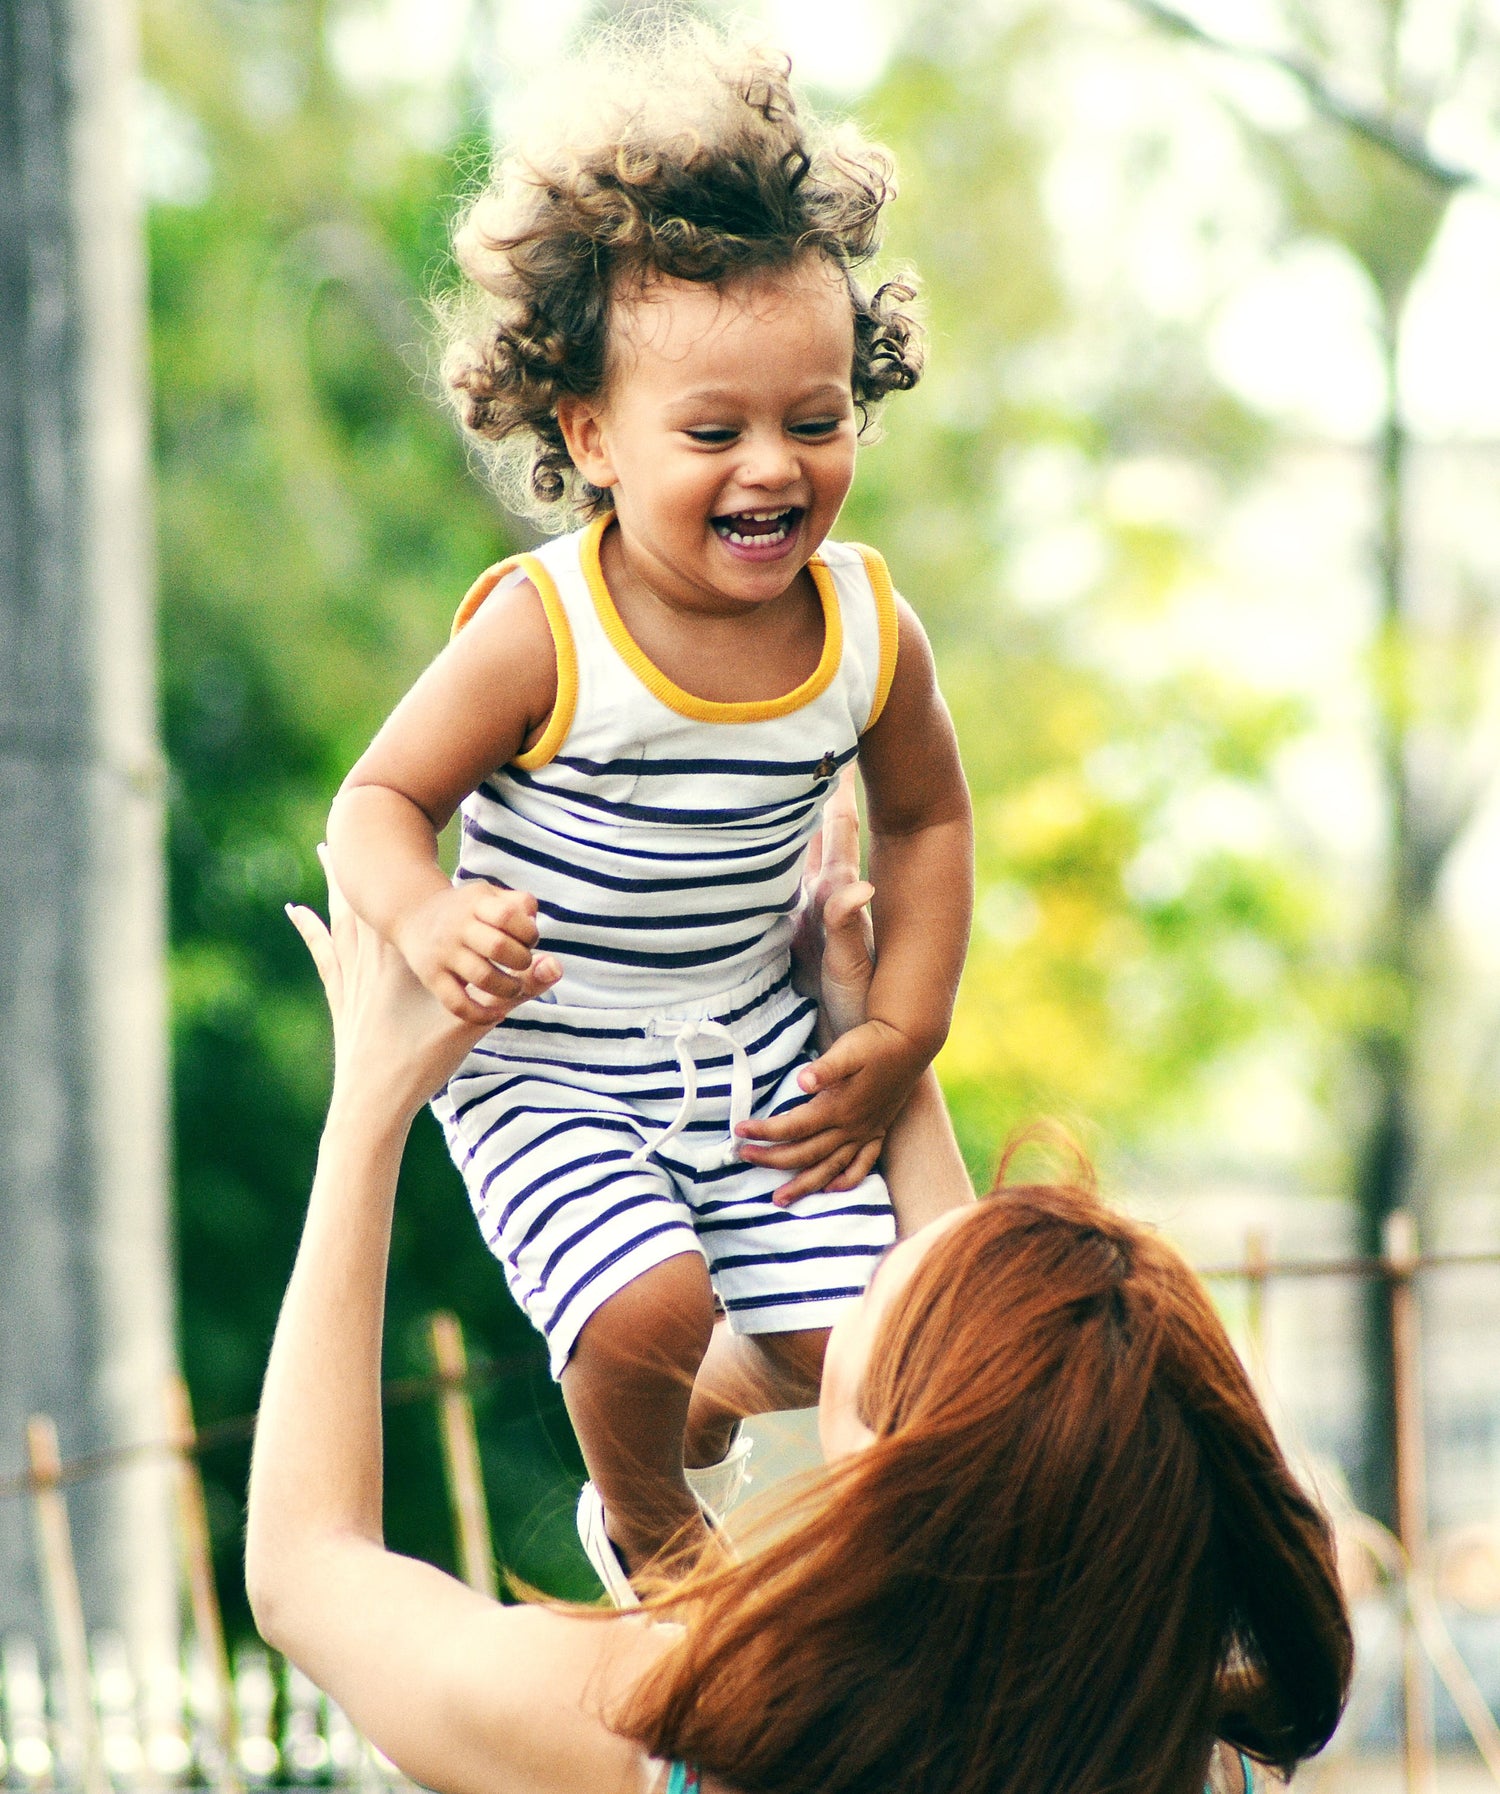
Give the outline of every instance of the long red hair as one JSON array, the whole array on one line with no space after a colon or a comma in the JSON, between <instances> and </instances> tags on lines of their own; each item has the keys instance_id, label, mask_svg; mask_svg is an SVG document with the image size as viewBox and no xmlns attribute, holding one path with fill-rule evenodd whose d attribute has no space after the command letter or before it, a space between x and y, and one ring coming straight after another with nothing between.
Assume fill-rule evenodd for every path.
<instances>
[{"instance_id":1,"label":"long red hair","mask_svg":"<svg viewBox=\"0 0 1500 1794\"><path fill-rule=\"evenodd\" d=\"M1200 1794L1216 1738L1286 1772L1329 1739L1347 1694L1353 1647L1326 1519L1298 1484L1202 1285L1172 1246L1075 1183L1002 1187L934 1242L883 1320L861 1395L874 1443L828 1472L797 1524L741 1565L705 1572L650 1603L689 1621L682 1641L646 1679L616 1723L658 1757L688 1760L750 1794Z\"/></svg>"}]
</instances>

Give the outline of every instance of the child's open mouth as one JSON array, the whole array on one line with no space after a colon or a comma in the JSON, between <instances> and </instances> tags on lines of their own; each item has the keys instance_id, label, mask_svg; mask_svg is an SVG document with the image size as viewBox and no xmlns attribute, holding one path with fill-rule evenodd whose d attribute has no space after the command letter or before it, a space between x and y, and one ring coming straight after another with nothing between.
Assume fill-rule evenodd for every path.
<instances>
[{"instance_id":1,"label":"child's open mouth","mask_svg":"<svg viewBox=\"0 0 1500 1794\"><path fill-rule=\"evenodd\" d=\"M800 506L775 510L740 512L712 518L712 526L722 541L738 549L772 551L784 544L797 528L803 514Z\"/></svg>"}]
</instances>

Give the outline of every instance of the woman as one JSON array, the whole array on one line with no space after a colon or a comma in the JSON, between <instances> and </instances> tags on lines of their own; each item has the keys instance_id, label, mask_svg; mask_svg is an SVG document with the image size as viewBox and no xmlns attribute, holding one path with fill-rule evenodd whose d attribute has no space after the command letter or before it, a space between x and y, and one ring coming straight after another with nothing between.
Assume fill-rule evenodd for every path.
<instances>
[{"instance_id":1,"label":"woman","mask_svg":"<svg viewBox=\"0 0 1500 1794\"><path fill-rule=\"evenodd\" d=\"M1331 1735L1346 1693L1353 1652L1326 1522L1295 1483L1202 1287L1173 1249L1076 1182L1004 1187L974 1204L930 1072L886 1142L887 1175L919 1191L936 1218L894 1246L829 1343L818 1425L830 1471L787 1529L744 1565L706 1566L629 1616L492 1603L430 1566L389 1553L382 1542L380 1373L384 1277L398 1167L411 1119L483 1031L453 1019L331 889L331 933L307 911L293 912L325 984L334 1021L335 1083L306 1225L268 1366L251 1484L246 1579L260 1631L337 1700L366 1735L416 1781L448 1794L677 1794L685 1788L777 1794L1183 1794L1248 1788L1246 1753L1287 1773ZM824 997L848 1004L861 888L847 864L834 870ZM514 979L513 1004L545 987L537 964Z\"/></svg>"}]
</instances>

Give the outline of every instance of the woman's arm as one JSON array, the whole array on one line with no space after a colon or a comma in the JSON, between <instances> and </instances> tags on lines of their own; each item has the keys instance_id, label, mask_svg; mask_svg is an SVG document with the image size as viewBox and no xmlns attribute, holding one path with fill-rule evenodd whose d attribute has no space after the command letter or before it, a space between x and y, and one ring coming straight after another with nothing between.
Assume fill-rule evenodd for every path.
<instances>
[{"instance_id":1,"label":"woman's arm","mask_svg":"<svg viewBox=\"0 0 1500 1794\"><path fill-rule=\"evenodd\" d=\"M332 1695L362 1731L416 1781L450 1794L555 1793L581 1788L641 1794L642 1753L595 1718L596 1702L629 1683L661 1645L641 1624L602 1624L540 1608L501 1608L428 1565L390 1553L383 1544L380 1380L385 1276L397 1174L411 1117L462 1059L482 1030L455 1021L416 982L397 953L349 911L332 889L332 935L306 910L292 916L319 965L335 1020L334 1090L301 1244L276 1330L259 1414L249 1500L246 1573L252 1608L262 1634ZM548 962L541 959L521 981L523 998Z\"/></svg>"},{"instance_id":2,"label":"woman's arm","mask_svg":"<svg viewBox=\"0 0 1500 1794\"><path fill-rule=\"evenodd\" d=\"M899 1237L906 1237L953 1208L974 1202L975 1193L960 1151L935 1070L928 1066L885 1137L880 1163L895 1209Z\"/></svg>"},{"instance_id":3,"label":"woman's arm","mask_svg":"<svg viewBox=\"0 0 1500 1794\"><path fill-rule=\"evenodd\" d=\"M863 1024L874 970L874 941L868 911L875 887L860 878L859 827L853 772L848 770L826 808L822 832L811 848L806 879L806 902L796 941L799 987L819 997L820 1045L827 1049L837 1037ZM880 1162L895 1207L899 1237L905 1237L949 1209L975 1200L935 1072L928 1066L885 1136Z\"/></svg>"}]
</instances>

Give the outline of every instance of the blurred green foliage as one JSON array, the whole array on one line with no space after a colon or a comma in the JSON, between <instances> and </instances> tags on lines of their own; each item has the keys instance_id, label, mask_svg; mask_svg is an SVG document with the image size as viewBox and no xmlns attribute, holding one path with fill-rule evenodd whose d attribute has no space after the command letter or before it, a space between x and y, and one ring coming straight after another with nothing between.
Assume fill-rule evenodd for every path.
<instances>
[{"instance_id":1,"label":"blurred green foliage","mask_svg":"<svg viewBox=\"0 0 1500 1794\"><path fill-rule=\"evenodd\" d=\"M447 214L482 151L471 134L429 148L389 98L341 83L327 54L327 14L316 0L148 0L148 74L199 175L150 214L156 446L160 501L163 719L174 777L170 853L183 1355L201 1421L252 1408L313 1165L327 1075L326 1031L314 979L280 906L320 898L315 846L336 783L388 708L442 641L453 606L477 571L515 545L432 394L420 296L442 266ZM878 543L932 632L978 805L980 888L974 954L943 1071L972 1163L981 1174L1012 1126L1046 1110L1094 1140L1141 1141L1190 1112L1205 1069L1289 1010L1313 929L1307 891L1273 855L1222 846L1174 859L1172 813L1186 791L1254 793L1298 716L1208 678L1121 676L1098 645L1112 618L1149 614L1196 566L1190 529L1109 509L1109 468L1129 456L1186 453L1228 487L1256 460L1260 437L1182 344L1135 338L1086 389L1050 374L1079 348L1042 194L1042 118L1025 97L1052 28L1047 8L973 9L945 2L918 14L862 116L898 153L905 181L890 248L924 274L934 338L929 377L890 409L887 441L868 450L841 533ZM570 1532L579 1460L536 1340L509 1303L432 1127L421 1128L404 1178L392 1265L389 1373L426 1370L421 1318L438 1306L459 1312L475 1357L518 1362L479 1402L500 1555L521 1577L561 1593L590 1589ZM1078 602L1052 610L1024 600L1016 576L1025 534L1005 493L1040 467L1065 475L1091 557ZM453 1559L430 1407L392 1415L388 1467L390 1538L445 1564ZM234 1627L248 1628L237 1569L244 1458L228 1452L208 1464L222 1584Z\"/></svg>"}]
</instances>

